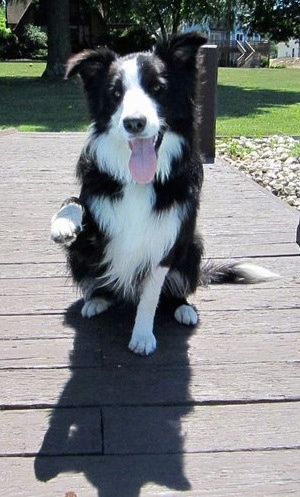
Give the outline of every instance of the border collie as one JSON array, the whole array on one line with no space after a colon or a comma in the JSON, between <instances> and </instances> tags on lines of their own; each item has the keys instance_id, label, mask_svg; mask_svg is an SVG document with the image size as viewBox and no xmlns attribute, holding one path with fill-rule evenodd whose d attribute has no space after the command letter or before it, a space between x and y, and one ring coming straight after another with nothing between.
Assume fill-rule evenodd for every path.
<instances>
[{"instance_id":1,"label":"border collie","mask_svg":"<svg viewBox=\"0 0 300 497\"><path fill-rule=\"evenodd\" d=\"M171 308L177 321L187 325L196 325L198 318L196 310L187 301L187 297L195 291L198 285L212 282L241 281L249 283L274 278L274 274L256 266L244 263L221 265L200 265L203 252L202 240L195 230L203 172L198 144L194 111L198 49L206 41L199 33L173 35L167 42L159 41L152 53L138 53L119 58L114 51L104 47L82 52L69 60L66 78L79 74L82 79L92 119L91 130L77 165L77 176L82 189L78 198L72 197L66 201L52 219L51 238L65 247L69 266L74 280L81 289L84 300L81 316L89 318L103 312L115 303L132 302L138 307L129 347L135 353L148 355L156 349L156 340L152 330L157 304L162 301Z\"/></svg>"}]
</instances>

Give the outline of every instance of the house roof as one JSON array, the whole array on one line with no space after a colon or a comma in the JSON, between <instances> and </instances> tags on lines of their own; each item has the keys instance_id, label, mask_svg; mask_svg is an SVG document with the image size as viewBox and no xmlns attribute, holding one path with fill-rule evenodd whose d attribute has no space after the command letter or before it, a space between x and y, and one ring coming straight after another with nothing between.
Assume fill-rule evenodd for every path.
<instances>
[{"instance_id":1,"label":"house roof","mask_svg":"<svg viewBox=\"0 0 300 497\"><path fill-rule=\"evenodd\" d=\"M18 25L25 13L28 9L32 2L31 0L23 0L21 1L12 1L8 3L7 4L7 21L8 25L12 27L16 27Z\"/></svg>"}]
</instances>

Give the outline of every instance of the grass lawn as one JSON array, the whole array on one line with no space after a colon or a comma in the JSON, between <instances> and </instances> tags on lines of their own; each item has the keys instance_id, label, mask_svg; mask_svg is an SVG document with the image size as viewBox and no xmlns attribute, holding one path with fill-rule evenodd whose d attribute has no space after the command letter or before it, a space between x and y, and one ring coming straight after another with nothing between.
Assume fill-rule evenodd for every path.
<instances>
[{"instance_id":1,"label":"grass lawn","mask_svg":"<svg viewBox=\"0 0 300 497\"><path fill-rule=\"evenodd\" d=\"M218 136L259 136L275 134L300 135L300 69L247 69L219 68L217 133ZM0 129L15 127L22 131L78 131L85 130L88 124L88 116L80 83L76 81L63 81L59 83L46 83L39 78L45 67L45 63L35 62L0 62Z\"/></svg>"},{"instance_id":2,"label":"grass lawn","mask_svg":"<svg viewBox=\"0 0 300 497\"><path fill-rule=\"evenodd\" d=\"M86 130L89 120L86 106L83 97L80 82L75 80L51 83L43 81L40 77L45 67L45 63L37 62L0 62L0 129L14 127L21 131L82 131Z\"/></svg>"},{"instance_id":3,"label":"grass lawn","mask_svg":"<svg viewBox=\"0 0 300 497\"><path fill-rule=\"evenodd\" d=\"M218 91L217 136L263 136L276 134L293 135L300 135L300 69L251 69L219 68Z\"/></svg>"}]
</instances>

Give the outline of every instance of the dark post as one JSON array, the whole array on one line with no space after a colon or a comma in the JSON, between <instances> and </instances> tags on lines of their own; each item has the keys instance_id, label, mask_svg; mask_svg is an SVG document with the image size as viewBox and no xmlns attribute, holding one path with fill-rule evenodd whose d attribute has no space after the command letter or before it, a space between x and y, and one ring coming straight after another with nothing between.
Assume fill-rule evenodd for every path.
<instances>
[{"instance_id":1,"label":"dark post","mask_svg":"<svg viewBox=\"0 0 300 497\"><path fill-rule=\"evenodd\" d=\"M215 155L216 119L217 93L218 58L218 47L215 45L205 45L199 50L198 61L198 75L199 73L197 88L196 103L198 112L197 112L200 146L204 162L214 163Z\"/></svg>"},{"instance_id":2,"label":"dark post","mask_svg":"<svg viewBox=\"0 0 300 497\"><path fill-rule=\"evenodd\" d=\"M299 218L299 222L296 234L296 241L300 248L300 220Z\"/></svg>"}]
</instances>

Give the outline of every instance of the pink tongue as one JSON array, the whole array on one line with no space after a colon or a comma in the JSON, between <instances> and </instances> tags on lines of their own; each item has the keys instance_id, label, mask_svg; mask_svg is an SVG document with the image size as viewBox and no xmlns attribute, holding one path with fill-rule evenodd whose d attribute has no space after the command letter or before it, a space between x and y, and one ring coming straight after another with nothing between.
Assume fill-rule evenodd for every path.
<instances>
[{"instance_id":1,"label":"pink tongue","mask_svg":"<svg viewBox=\"0 0 300 497\"><path fill-rule=\"evenodd\" d=\"M142 139L140 138L130 141L130 147L132 152L129 163L129 167L131 174L133 178L137 183L144 184L150 183L153 179L155 175L157 163L157 158L154 147L153 138L154 137Z\"/></svg>"}]
</instances>

